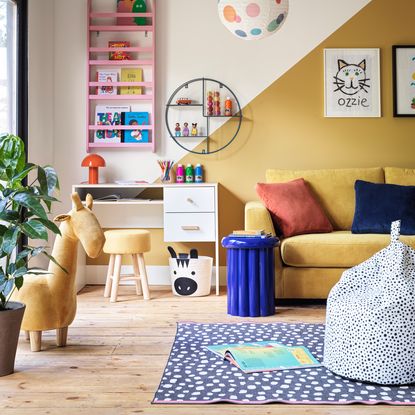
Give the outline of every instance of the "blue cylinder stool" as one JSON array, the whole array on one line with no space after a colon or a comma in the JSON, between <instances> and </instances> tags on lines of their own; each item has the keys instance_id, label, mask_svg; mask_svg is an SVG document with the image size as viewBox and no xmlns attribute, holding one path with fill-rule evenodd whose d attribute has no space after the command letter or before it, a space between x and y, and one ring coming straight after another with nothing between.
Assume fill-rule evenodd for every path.
<instances>
[{"instance_id":1,"label":"blue cylinder stool","mask_svg":"<svg viewBox=\"0 0 415 415\"><path fill-rule=\"evenodd\" d=\"M228 289L227 296L228 314L235 316L250 317L267 316L275 314L275 296L274 292L275 282L274 251L274 247L278 245L278 238L272 237L237 237L229 236L222 239L222 246L227 249L227 285Z\"/></svg>"}]
</instances>

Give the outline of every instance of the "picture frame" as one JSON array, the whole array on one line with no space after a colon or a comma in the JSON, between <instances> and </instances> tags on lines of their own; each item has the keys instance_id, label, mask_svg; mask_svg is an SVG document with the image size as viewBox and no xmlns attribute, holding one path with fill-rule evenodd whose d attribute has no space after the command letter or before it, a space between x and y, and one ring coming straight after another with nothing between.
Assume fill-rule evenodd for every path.
<instances>
[{"instance_id":1,"label":"picture frame","mask_svg":"<svg viewBox=\"0 0 415 415\"><path fill-rule=\"evenodd\" d=\"M415 117L415 45L392 45L392 61L393 83L393 117Z\"/></svg>"},{"instance_id":2,"label":"picture frame","mask_svg":"<svg viewBox=\"0 0 415 415\"><path fill-rule=\"evenodd\" d=\"M324 117L381 117L380 70L380 48L329 48L324 50Z\"/></svg>"}]
</instances>

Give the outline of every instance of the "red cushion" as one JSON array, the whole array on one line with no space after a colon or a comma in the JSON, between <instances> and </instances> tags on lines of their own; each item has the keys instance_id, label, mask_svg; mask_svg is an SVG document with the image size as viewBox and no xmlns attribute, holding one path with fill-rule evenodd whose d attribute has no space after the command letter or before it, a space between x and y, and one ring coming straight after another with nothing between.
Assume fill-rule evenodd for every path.
<instances>
[{"instance_id":1,"label":"red cushion","mask_svg":"<svg viewBox=\"0 0 415 415\"><path fill-rule=\"evenodd\" d=\"M303 178L284 183L274 183L270 184L260 183L256 184L256 190L260 198L271 214L274 224L284 237L287 237L302 234L332 232L333 228L325 213L315 198Z\"/></svg>"}]
</instances>

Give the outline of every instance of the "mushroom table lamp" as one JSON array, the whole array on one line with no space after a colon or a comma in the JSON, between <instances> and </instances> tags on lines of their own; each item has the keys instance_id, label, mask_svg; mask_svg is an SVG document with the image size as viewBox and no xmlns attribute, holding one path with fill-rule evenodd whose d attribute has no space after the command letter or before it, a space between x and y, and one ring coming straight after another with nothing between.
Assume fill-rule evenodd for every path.
<instances>
[{"instance_id":1,"label":"mushroom table lamp","mask_svg":"<svg viewBox=\"0 0 415 415\"><path fill-rule=\"evenodd\" d=\"M97 154L88 154L83 160L81 164L82 167L88 167L89 169L89 175L88 184L98 184L98 176L99 178L98 169L100 167L105 167L106 165L104 158Z\"/></svg>"}]
</instances>

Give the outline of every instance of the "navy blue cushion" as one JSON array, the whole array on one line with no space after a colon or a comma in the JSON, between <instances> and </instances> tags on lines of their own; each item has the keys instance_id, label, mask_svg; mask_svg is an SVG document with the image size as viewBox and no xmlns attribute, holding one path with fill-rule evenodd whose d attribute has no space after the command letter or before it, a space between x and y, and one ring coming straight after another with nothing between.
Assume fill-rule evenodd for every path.
<instances>
[{"instance_id":1,"label":"navy blue cushion","mask_svg":"<svg viewBox=\"0 0 415 415\"><path fill-rule=\"evenodd\" d=\"M415 186L405 186L390 184L378 184L357 180L355 183L355 192L356 200L355 213L352 228L352 233L371 233L386 234L390 233L391 223L396 220L402 220L401 233L408 235L415 235Z\"/></svg>"}]
</instances>

